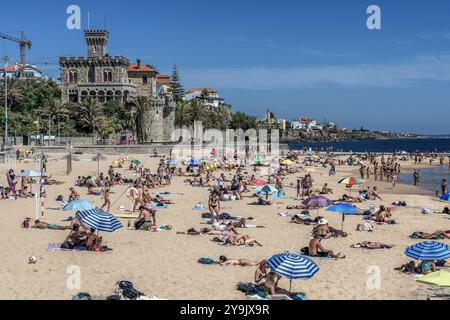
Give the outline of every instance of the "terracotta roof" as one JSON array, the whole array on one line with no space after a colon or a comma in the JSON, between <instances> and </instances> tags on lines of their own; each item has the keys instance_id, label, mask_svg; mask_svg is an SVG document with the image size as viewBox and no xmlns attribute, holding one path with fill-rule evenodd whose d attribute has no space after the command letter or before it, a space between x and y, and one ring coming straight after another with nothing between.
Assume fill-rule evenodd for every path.
<instances>
[{"instance_id":1,"label":"terracotta roof","mask_svg":"<svg viewBox=\"0 0 450 320\"><path fill-rule=\"evenodd\" d=\"M202 92L206 91L208 93L218 93L215 89L209 88L194 88L189 90L188 89L188 93Z\"/></svg>"},{"instance_id":2,"label":"terracotta roof","mask_svg":"<svg viewBox=\"0 0 450 320\"><path fill-rule=\"evenodd\" d=\"M139 69L137 64L130 64L128 68L128 72L156 72L155 70L143 64L140 65L140 67Z\"/></svg>"},{"instance_id":3,"label":"terracotta roof","mask_svg":"<svg viewBox=\"0 0 450 320\"><path fill-rule=\"evenodd\" d=\"M19 65L12 65L8 66L6 71L10 73L12 73L18 71L19 67ZM1 66L0 71L3 71L3 73L5 69L6 68L2 67Z\"/></svg>"},{"instance_id":4,"label":"terracotta roof","mask_svg":"<svg viewBox=\"0 0 450 320\"><path fill-rule=\"evenodd\" d=\"M166 85L170 84L170 77L169 75L157 74L157 83L162 85Z\"/></svg>"}]
</instances>

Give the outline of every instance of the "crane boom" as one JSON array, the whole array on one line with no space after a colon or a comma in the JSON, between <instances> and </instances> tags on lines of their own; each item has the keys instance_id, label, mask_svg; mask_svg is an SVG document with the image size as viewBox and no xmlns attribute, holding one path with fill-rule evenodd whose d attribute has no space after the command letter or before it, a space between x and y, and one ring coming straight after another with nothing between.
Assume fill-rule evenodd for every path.
<instances>
[{"instance_id":1,"label":"crane boom","mask_svg":"<svg viewBox=\"0 0 450 320\"><path fill-rule=\"evenodd\" d=\"M22 30L20 39L14 37L3 33L0 33L0 38L19 43L20 47L20 62L19 75L21 79L24 75L24 69L26 62L26 55L25 57L26 52L26 48L31 49L32 43L31 41L25 39L24 33Z\"/></svg>"}]
</instances>

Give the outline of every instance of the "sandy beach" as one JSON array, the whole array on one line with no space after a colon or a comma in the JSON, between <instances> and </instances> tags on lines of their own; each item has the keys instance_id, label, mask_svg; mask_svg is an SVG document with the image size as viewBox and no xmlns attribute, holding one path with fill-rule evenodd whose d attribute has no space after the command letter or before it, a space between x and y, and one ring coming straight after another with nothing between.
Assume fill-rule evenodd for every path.
<instances>
[{"instance_id":1,"label":"sandy beach","mask_svg":"<svg viewBox=\"0 0 450 320\"><path fill-rule=\"evenodd\" d=\"M0 279L0 299L70 299L79 292L89 292L93 297L104 298L111 294L118 280L129 280L142 292L164 299L205 299L222 300L245 299L245 295L234 288L238 282L253 282L255 267L221 267L217 265L202 265L196 262L201 256L216 259L222 255L235 259L242 258L260 260L285 251L299 252L301 248L308 245L311 226L290 224L289 218L278 216L289 205L301 204L298 200L283 199L270 206L249 206L252 198L222 203L223 211L238 216L255 218L255 223L266 228L249 228L241 231L261 241L264 247L223 247L211 241L211 237L181 235L176 233L191 228L201 229L207 221L201 218L201 214L209 210L195 211L191 207L198 202L208 203L208 188L193 188L183 182L186 177L174 177L171 186L152 190L152 194L165 191L184 193L164 197L176 202L167 209L157 210L157 225L171 225L173 230L158 232L131 231L127 227L128 219L121 219L124 227L114 233L103 233L104 243L114 250L102 253L84 252L47 252L48 243L61 243L69 232L62 231L22 229L21 224L25 217L34 217L35 199L0 200L0 211L2 215ZM408 238L413 231L431 232L450 229L448 216L435 214L421 215L421 208L426 207L439 212L447 205L434 199L424 191L414 187L398 185L395 192L388 183L365 181L365 186L379 186L384 201L367 201L357 206L362 209L368 209L370 205L387 205L398 200L407 201L408 207L397 209L392 213L397 225L375 225L372 233L356 232L356 224L363 222L360 216L346 217L345 228L350 235L344 238L326 240L325 246L335 252L342 252L348 258L341 260L315 260L321 270L311 281L293 281L293 291L305 292L311 300L334 299L352 300L375 299L425 299L427 294L426 286L416 283L413 276L401 274L393 269L410 261L402 252L415 241ZM73 173L65 175L66 161L63 154L49 154L48 173L55 179L63 181L63 185L46 187L47 197L43 221L63 225L69 225L63 221L73 213L59 210L55 200L59 194L67 197L68 191L78 176L97 175L97 161L92 161L93 155L79 155L80 161L73 162ZM327 168L317 167L312 174L316 188L327 182L334 192L329 198L337 199L348 191L336 181L352 174L357 177L357 167L337 166L337 176L329 177ZM129 202L124 194L127 185L113 187L111 212L118 214L122 205L128 208ZM349 245L363 241L376 241L396 245L390 250L351 249ZM70 290L67 285L70 275L67 271L69 266L79 266L81 271L81 289ZM381 271L380 289L373 289L367 285L373 265ZM331 226L339 228L341 224L341 215L320 210L319 214L327 219ZM152 170L156 169L159 159L141 155L130 155ZM109 166L121 155L107 155L100 163L100 171L106 173ZM75 188L82 198L92 200L98 207L103 203L99 196L87 196L87 188ZM17 163L15 171L34 170L35 164ZM305 173L300 172L286 177L283 183L287 186ZM133 178L135 172L116 168L124 177ZM295 198L295 189L286 187L286 194ZM30 256L38 257L37 264L27 264ZM289 280L281 279L280 287L288 288ZM6 184L6 178L3 174L2 184Z\"/></svg>"}]
</instances>

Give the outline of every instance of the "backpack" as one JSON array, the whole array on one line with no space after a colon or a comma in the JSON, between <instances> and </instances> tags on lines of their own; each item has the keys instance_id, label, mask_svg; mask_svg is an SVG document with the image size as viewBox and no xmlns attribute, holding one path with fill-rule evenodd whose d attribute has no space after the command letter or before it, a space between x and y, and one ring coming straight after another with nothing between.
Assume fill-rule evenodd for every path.
<instances>
[{"instance_id":1,"label":"backpack","mask_svg":"<svg viewBox=\"0 0 450 320\"><path fill-rule=\"evenodd\" d=\"M21 225L21 228L26 228L24 229L29 228L29 219L28 221L27 219L23 221Z\"/></svg>"},{"instance_id":2,"label":"backpack","mask_svg":"<svg viewBox=\"0 0 450 320\"><path fill-rule=\"evenodd\" d=\"M198 263L206 265L211 265L215 263L215 261L213 259L209 258L200 258L198 261Z\"/></svg>"}]
</instances>

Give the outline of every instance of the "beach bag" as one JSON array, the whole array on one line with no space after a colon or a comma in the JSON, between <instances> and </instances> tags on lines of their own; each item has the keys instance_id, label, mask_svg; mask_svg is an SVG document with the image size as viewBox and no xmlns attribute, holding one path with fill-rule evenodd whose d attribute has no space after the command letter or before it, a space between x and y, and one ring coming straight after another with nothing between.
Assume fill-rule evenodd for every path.
<instances>
[{"instance_id":1,"label":"beach bag","mask_svg":"<svg viewBox=\"0 0 450 320\"><path fill-rule=\"evenodd\" d=\"M136 221L134 225L135 229L138 230L142 227L145 222L142 218L141 220Z\"/></svg>"},{"instance_id":2,"label":"beach bag","mask_svg":"<svg viewBox=\"0 0 450 320\"><path fill-rule=\"evenodd\" d=\"M61 246L61 249L71 250L74 249L74 245L68 242L64 242Z\"/></svg>"},{"instance_id":3,"label":"beach bag","mask_svg":"<svg viewBox=\"0 0 450 320\"><path fill-rule=\"evenodd\" d=\"M64 200L63 201L63 196L61 195L59 195L56 199L57 202L63 202Z\"/></svg>"},{"instance_id":4,"label":"beach bag","mask_svg":"<svg viewBox=\"0 0 450 320\"><path fill-rule=\"evenodd\" d=\"M21 228L26 228L24 229L29 228L29 221L28 220L24 220L21 225Z\"/></svg>"},{"instance_id":5,"label":"beach bag","mask_svg":"<svg viewBox=\"0 0 450 320\"><path fill-rule=\"evenodd\" d=\"M373 227L370 223L366 222L365 223L361 223L357 225L357 229L355 230L362 232L371 232L373 231Z\"/></svg>"},{"instance_id":6,"label":"beach bag","mask_svg":"<svg viewBox=\"0 0 450 320\"><path fill-rule=\"evenodd\" d=\"M198 263L206 265L211 265L215 263L215 261L213 259L209 258L200 258L198 261Z\"/></svg>"},{"instance_id":7,"label":"beach bag","mask_svg":"<svg viewBox=\"0 0 450 320\"><path fill-rule=\"evenodd\" d=\"M92 300L92 298L90 294L86 293L82 292L84 293L80 293L72 298L72 300L83 300L87 301L88 300Z\"/></svg>"}]
</instances>

